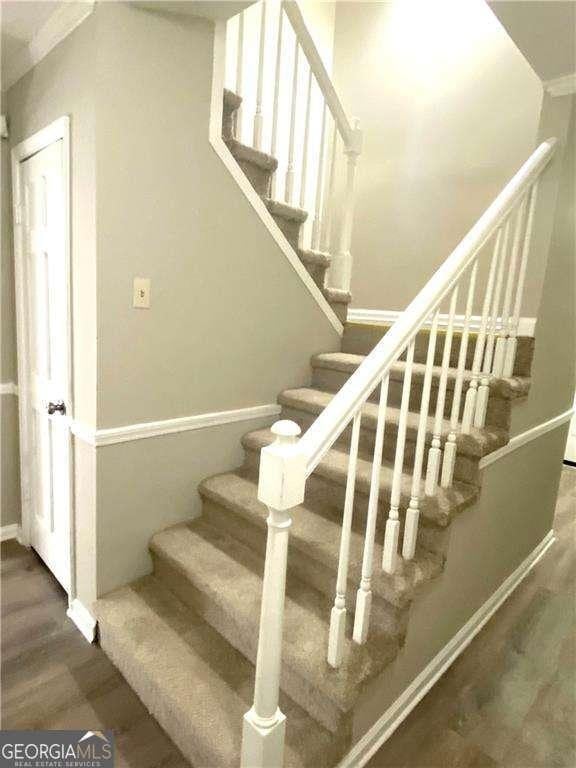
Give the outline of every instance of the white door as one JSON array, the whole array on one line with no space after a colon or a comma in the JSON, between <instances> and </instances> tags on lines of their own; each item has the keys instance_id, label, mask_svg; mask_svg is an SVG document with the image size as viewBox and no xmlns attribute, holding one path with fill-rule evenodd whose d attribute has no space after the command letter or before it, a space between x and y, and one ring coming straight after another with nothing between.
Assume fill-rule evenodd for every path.
<instances>
[{"instance_id":1,"label":"white door","mask_svg":"<svg viewBox=\"0 0 576 768\"><path fill-rule=\"evenodd\" d=\"M24 320L28 354L26 363L27 397L23 405L26 409L29 512L29 542L66 590L70 591L71 513L70 474L71 444L69 422L66 412L69 383L68 281L66 247L67 197L65 189L64 141L60 138L21 162L19 171L22 218L22 274L25 293Z\"/></svg>"}]
</instances>

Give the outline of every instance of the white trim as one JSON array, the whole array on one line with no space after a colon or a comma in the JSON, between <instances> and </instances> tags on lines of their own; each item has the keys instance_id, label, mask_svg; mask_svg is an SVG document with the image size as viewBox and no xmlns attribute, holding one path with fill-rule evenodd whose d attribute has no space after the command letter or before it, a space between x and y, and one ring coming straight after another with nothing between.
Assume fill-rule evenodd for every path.
<instances>
[{"instance_id":1,"label":"white trim","mask_svg":"<svg viewBox=\"0 0 576 768\"><path fill-rule=\"evenodd\" d=\"M356 308L348 308L347 321L349 322L391 325L404 313L402 311L390 310L380 310ZM536 318L530 317L523 317L519 318L518 336L526 336L533 337L535 334L536 322ZM470 316L470 323L469 327L472 332L480 330L481 316L475 315ZM461 314L454 316L454 329L463 329L465 316ZM446 327L448 324L448 314L439 314L439 327ZM429 326L432 324L429 318L424 325ZM496 328L500 328L500 320L498 320Z\"/></svg>"},{"instance_id":2,"label":"white trim","mask_svg":"<svg viewBox=\"0 0 576 768\"><path fill-rule=\"evenodd\" d=\"M317 285L274 220L261 198L256 192L239 166L222 138L222 123L224 76L225 34L226 22L218 21L215 28L214 49L214 57L209 133L209 141L212 147L255 211L260 218L276 244L291 265L339 335L343 335L343 325Z\"/></svg>"},{"instance_id":3,"label":"white trim","mask_svg":"<svg viewBox=\"0 0 576 768\"><path fill-rule=\"evenodd\" d=\"M546 91L553 97L559 96L563 96L575 93L576 91L576 71L544 82L543 84Z\"/></svg>"},{"instance_id":4,"label":"white trim","mask_svg":"<svg viewBox=\"0 0 576 768\"><path fill-rule=\"evenodd\" d=\"M20 540L20 525L16 523L13 524L5 525L0 528L0 542L9 541L7 540L16 539Z\"/></svg>"},{"instance_id":5,"label":"white trim","mask_svg":"<svg viewBox=\"0 0 576 768\"><path fill-rule=\"evenodd\" d=\"M85 442L97 447L160 436L212 427L242 421L278 416L282 408L276 404L267 404L225 411L197 414L191 416L152 422L133 424L115 428L99 429L94 429L78 422L72 422L71 428L74 435Z\"/></svg>"},{"instance_id":6,"label":"white trim","mask_svg":"<svg viewBox=\"0 0 576 768\"><path fill-rule=\"evenodd\" d=\"M11 61L7 63L2 81L2 90L6 90L37 64L55 47L71 33L94 9L94 0L88 2L79 0L68 0L62 3L46 21L29 43L21 48Z\"/></svg>"},{"instance_id":7,"label":"white trim","mask_svg":"<svg viewBox=\"0 0 576 768\"><path fill-rule=\"evenodd\" d=\"M14 382L6 382L4 383L0 383L0 395L11 395L18 396L18 385Z\"/></svg>"},{"instance_id":8,"label":"white trim","mask_svg":"<svg viewBox=\"0 0 576 768\"><path fill-rule=\"evenodd\" d=\"M90 612L78 598L70 600L66 614L71 620L89 643L93 643L96 638L96 632L97 622Z\"/></svg>"},{"instance_id":9,"label":"white trim","mask_svg":"<svg viewBox=\"0 0 576 768\"><path fill-rule=\"evenodd\" d=\"M550 431L555 429L569 421L572 417L574 412L574 408L570 408L565 412L522 433L511 438L507 444L482 458L479 463L479 469L483 469L503 457L525 445Z\"/></svg>"},{"instance_id":10,"label":"white trim","mask_svg":"<svg viewBox=\"0 0 576 768\"><path fill-rule=\"evenodd\" d=\"M471 642L498 609L535 566L555 540L552 529L522 563L500 586L441 650L372 727L356 744L339 764L337 768L359 768L367 763L384 742L389 738L425 695Z\"/></svg>"}]
</instances>

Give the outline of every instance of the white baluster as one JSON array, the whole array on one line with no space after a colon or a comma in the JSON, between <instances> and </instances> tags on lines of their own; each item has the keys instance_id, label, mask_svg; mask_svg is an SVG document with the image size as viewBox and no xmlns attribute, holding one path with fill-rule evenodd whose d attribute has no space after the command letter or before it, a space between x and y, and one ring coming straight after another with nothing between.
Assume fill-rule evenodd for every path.
<instances>
[{"instance_id":1,"label":"white baluster","mask_svg":"<svg viewBox=\"0 0 576 768\"><path fill-rule=\"evenodd\" d=\"M472 378L466 396L461 429L462 434L469 434L472 426L477 400L480 370L483 356L493 288L500 250L502 234L503 230L499 229L496 236L489 271L482 311L480 327L476 343L472 368Z\"/></svg>"},{"instance_id":2,"label":"white baluster","mask_svg":"<svg viewBox=\"0 0 576 768\"><path fill-rule=\"evenodd\" d=\"M501 328L496 343L493 366L493 373L495 377L502 377L504 370L507 341L510 328L510 314L513 286L515 282L518 258L520 247L522 229L526 204L526 198L524 198L521 203L517 211L512 249L506 282L506 287L504 297L503 307L501 315Z\"/></svg>"},{"instance_id":3,"label":"white baluster","mask_svg":"<svg viewBox=\"0 0 576 768\"><path fill-rule=\"evenodd\" d=\"M242 768L268 768L282 765L285 728L285 716L278 707L282 645L282 638L289 531L291 524L289 509L303 502L305 481L305 458L298 453L296 441L300 431L298 425L290 421L279 421L271 429L277 441L261 451L261 459L258 498L269 507L268 533L264 571L253 706L244 716L241 761Z\"/></svg>"},{"instance_id":4,"label":"white baluster","mask_svg":"<svg viewBox=\"0 0 576 768\"><path fill-rule=\"evenodd\" d=\"M300 207L305 209L306 199L307 170L308 168L308 147L310 123L311 97L312 91L312 70L309 69L306 106L305 128L304 132L303 149L302 169L300 191Z\"/></svg>"},{"instance_id":5,"label":"white baluster","mask_svg":"<svg viewBox=\"0 0 576 768\"><path fill-rule=\"evenodd\" d=\"M436 494L442 457L441 450L441 442L442 424L444 416L445 399L453 333L454 317L458 293L458 285L452 292L449 308L449 314L444 346L438 390L432 441L428 454L427 471L425 485L425 494L430 497Z\"/></svg>"},{"instance_id":6,"label":"white baluster","mask_svg":"<svg viewBox=\"0 0 576 768\"><path fill-rule=\"evenodd\" d=\"M331 273L335 287L348 291L350 287L352 266L351 245L354 210L354 188L357 159L361 151L362 141L362 133L359 127L359 121L355 119L352 139L350 145L346 146L344 151L347 157L345 190L342 207L342 219L337 253L333 262Z\"/></svg>"},{"instance_id":7,"label":"white baluster","mask_svg":"<svg viewBox=\"0 0 576 768\"><path fill-rule=\"evenodd\" d=\"M399 508L401 495L405 444L411 385L415 341L413 339L409 344L405 368L401 403L396 445L389 515L386 524L382 565L383 570L390 574L395 573L397 565L399 535L400 531Z\"/></svg>"},{"instance_id":8,"label":"white baluster","mask_svg":"<svg viewBox=\"0 0 576 768\"><path fill-rule=\"evenodd\" d=\"M457 451L456 436L459 420L461 399L468 346L470 320L472 312L478 265L478 259L473 264L466 303L464 324L462 333L451 412L450 425L450 431L444 446L444 452L441 479L441 486L445 488L451 487L452 483Z\"/></svg>"},{"instance_id":9,"label":"white baluster","mask_svg":"<svg viewBox=\"0 0 576 768\"><path fill-rule=\"evenodd\" d=\"M319 248L321 229L321 214L323 186L324 164L325 139L326 127L327 107L323 103L318 161L318 165L315 196L315 212L312 230L311 245L312 249L318 250Z\"/></svg>"},{"instance_id":10,"label":"white baluster","mask_svg":"<svg viewBox=\"0 0 576 768\"><path fill-rule=\"evenodd\" d=\"M254 124L253 144L255 148L260 150L262 145L262 136L263 124L262 105L264 70L265 44L266 32L266 11L267 5L266 0L262 0L261 5L260 33L259 46L258 75L257 83L256 106Z\"/></svg>"},{"instance_id":11,"label":"white baluster","mask_svg":"<svg viewBox=\"0 0 576 768\"><path fill-rule=\"evenodd\" d=\"M331 613L327 660L332 667L337 668L341 664L345 639L346 613L346 592L348 575L349 557L355 486L358 448L361 420L361 410L354 415L352 431L343 517L335 600Z\"/></svg>"},{"instance_id":12,"label":"white baluster","mask_svg":"<svg viewBox=\"0 0 576 768\"><path fill-rule=\"evenodd\" d=\"M508 249L510 225L510 218L505 223L499 264L491 312L491 319L485 347L484 361L474 416L474 427L481 428L485 425L489 396L496 331L498 324L501 293Z\"/></svg>"},{"instance_id":13,"label":"white baluster","mask_svg":"<svg viewBox=\"0 0 576 768\"><path fill-rule=\"evenodd\" d=\"M381 385L372 469L363 555L361 583L357 592L353 639L358 644L365 644L368 634L372 600L371 584L373 571L373 561L380 486L380 477L385 429L385 421L389 382L389 378L387 374Z\"/></svg>"},{"instance_id":14,"label":"white baluster","mask_svg":"<svg viewBox=\"0 0 576 768\"><path fill-rule=\"evenodd\" d=\"M322 251L329 252L331 241L333 213L334 199L334 188L336 169L336 159L338 136L336 120L333 120L333 128L329 171L327 189L325 197L324 213L320 245Z\"/></svg>"},{"instance_id":15,"label":"white baluster","mask_svg":"<svg viewBox=\"0 0 576 768\"><path fill-rule=\"evenodd\" d=\"M280 90L280 80L282 56L283 21L284 17L282 6L280 6L279 11L275 71L275 78L273 102L272 127L271 136L271 156L276 157L278 133L279 100ZM275 198L278 174L277 170L272 177L271 186L271 198Z\"/></svg>"},{"instance_id":16,"label":"white baluster","mask_svg":"<svg viewBox=\"0 0 576 768\"><path fill-rule=\"evenodd\" d=\"M299 45L297 37L295 35L294 52L294 60L292 90L291 99L291 111L289 135L288 162L286 177L285 192L285 200L288 204L292 204L294 184L294 162L295 140L295 129L296 121L297 101L298 81Z\"/></svg>"},{"instance_id":17,"label":"white baluster","mask_svg":"<svg viewBox=\"0 0 576 768\"><path fill-rule=\"evenodd\" d=\"M425 446L430 395L433 372L438 323L439 317L439 308L434 314L429 338L419 418L410 500L406 515L402 552L403 558L408 561L414 557L416 547L419 518L419 509L420 489Z\"/></svg>"},{"instance_id":18,"label":"white baluster","mask_svg":"<svg viewBox=\"0 0 576 768\"><path fill-rule=\"evenodd\" d=\"M517 341L517 335L528 259L532 235L539 179L534 184L531 190L525 234L522 249L522 254L516 290L514 308L510 325L505 358L504 371L504 376L509 377L513 375L516 355Z\"/></svg>"},{"instance_id":19,"label":"white baluster","mask_svg":"<svg viewBox=\"0 0 576 768\"><path fill-rule=\"evenodd\" d=\"M242 97L243 91L244 48L244 27L245 21L244 12L239 14L238 21L237 61L236 68L236 92L238 96ZM236 112L236 118L235 133L238 140L242 141L242 131L243 113L242 102Z\"/></svg>"}]
</instances>

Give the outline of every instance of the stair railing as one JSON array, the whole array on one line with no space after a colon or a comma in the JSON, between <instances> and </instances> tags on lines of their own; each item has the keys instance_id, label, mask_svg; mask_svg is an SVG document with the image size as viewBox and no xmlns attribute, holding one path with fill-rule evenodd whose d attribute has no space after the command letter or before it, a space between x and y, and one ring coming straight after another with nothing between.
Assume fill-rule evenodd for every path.
<instances>
[{"instance_id":1,"label":"stair railing","mask_svg":"<svg viewBox=\"0 0 576 768\"><path fill-rule=\"evenodd\" d=\"M244 102L236 117L236 134L239 140L278 159L279 166L272 179L271 197L314 214L302 228L300 249L332 254L327 287L349 291L351 275L351 245L354 208L354 188L357 159L361 151L362 137L358 122L349 119L342 105L330 76L296 2L262 0L229 21L228 39L235 48L235 79L228 85L242 98L249 92L254 106L253 121L248 121ZM252 30L250 45L246 45L247 30ZM345 169L340 168L342 154L346 160Z\"/></svg>"},{"instance_id":2,"label":"stair railing","mask_svg":"<svg viewBox=\"0 0 576 768\"><path fill-rule=\"evenodd\" d=\"M379 497L385 433L396 433L393 472L382 550L382 570L394 575L401 560L408 562L415 556L422 496L436 496L439 483L446 488L452 486L459 436L485 425L492 378L513 375L519 322L533 228L539 180L554 152L556 139L542 143L514 176L412 302L329 403L298 442L299 427L291 421L278 421L272 429L277 441L261 450L258 498L269 507L268 534L256 674L254 704L244 719L242 766L254 768L282 764L285 718L278 706L288 533L291 521L290 510L303 503L307 478L350 426L350 448L335 599L330 619L326 661L335 669L341 664L346 640L346 598L357 463L359 450L364 406L372 396L378 399L377 419L373 442L371 480L367 510L361 579L358 585L352 636L355 643L366 643L369 633L377 524L382 508ZM431 322L419 406L411 405L418 413L411 485L400 548L402 480L416 336ZM487 267L479 331L476 337L465 403L461 409L470 340L470 325L481 268ZM391 367L403 359L404 369L400 408L393 420L388 405ZM464 322L457 359L453 346L454 321L459 297L465 297ZM452 359L457 360L448 434L444 428L448 375ZM436 358L440 309L448 301L448 320L437 369ZM434 373L438 380L436 391L431 392Z\"/></svg>"}]
</instances>

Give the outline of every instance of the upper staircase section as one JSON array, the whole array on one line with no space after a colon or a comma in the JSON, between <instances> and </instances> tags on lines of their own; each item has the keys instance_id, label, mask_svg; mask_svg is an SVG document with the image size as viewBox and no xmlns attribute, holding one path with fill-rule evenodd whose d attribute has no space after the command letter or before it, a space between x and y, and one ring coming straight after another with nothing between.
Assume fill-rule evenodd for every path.
<instances>
[{"instance_id":1,"label":"upper staircase section","mask_svg":"<svg viewBox=\"0 0 576 768\"><path fill-rule=\"evenodd\" d=\"M337 314L344 321L349 295L351 268L350 246L352 229L356 161L361 151L362 137L357 123L348 116L296 2L258 2L228 22L226 37L226 89L224 94L223 139L293 248L333 307L339 304Z\"/></svg>"}]
</instances>

